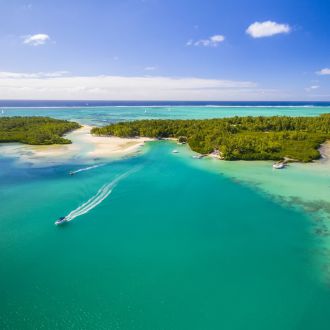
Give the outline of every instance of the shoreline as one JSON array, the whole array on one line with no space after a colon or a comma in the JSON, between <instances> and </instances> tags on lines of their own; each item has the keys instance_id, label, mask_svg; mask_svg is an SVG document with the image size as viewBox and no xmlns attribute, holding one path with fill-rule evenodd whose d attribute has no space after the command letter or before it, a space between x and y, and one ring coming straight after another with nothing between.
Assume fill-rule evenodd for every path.
<instances>
[{"instance_id":1,"label":"shoreline","mask_svg":"<svg viewBox=\"0 0 330 330\"><path fill-rule=\"evenodd\" d=\"M83 143L91 149L86 152L87 157L106 158L116 156L122 156L133 153L143 146L145 142L149 142L155 139L139 137L141 138L124 138L112 136L100 136L94 135L90 133L92 126L84 125L80 130L81 136L77 138L76 136L68 136L66 137L72 140L72 144L77 143Z\"/></svg>"},{"instance_id":2,"label":"shoreline","mask_svg":"<svg viewBox=\"0 0 330 330\"><path fill-rule=\"evenodd\" d=\"M328 140L321 144L319 149L318 149L321 155L320 161L329 161L330 159L330 140Z\"/></svg>"},{"instance_id":3,"label":"shoreline","mask_svg":"<svg viewBox=\"0 0 330 330\"><path fill-rule=\"evenodd\" d=\"M98 160L103 160L109 158L118 158L132 154L136 152L143 146L145 142L153 141L155 139L145 138L130 138L108 137L101 137L90 134L92 126L86 125L81 125L83 126L62 136L69 139L73 142L70 144L39 145L30 145L18 143L4 143L0 144L1 151L2 155L17 159L21 163L29 163L33 165L47 165L62 164L66 162L79 160L92 162Z\"/></svg>"},{"instance_id":4,"label":"shoreline","mask_svg":"<svg viewBox=\"0 0 330 330\"><path fill-rule=\"evenodd\" d=\"M126 138L113 136L100 136L89 133L94 126L86 125L82 125L81 127L62 136L69 139L73 142L70 144L39 145L30 145L18 143L0 143L2 155L5 156L16 158L21 162L25 162L33 164L48 163L57 164L79 159L85 161L89 161L103 160L109 158L118 158L132 154L136 152L147 142L156 141L157 139L145 137ZM330 140L326 140L318 149L321 155L320 159L312 161L311 163L322 163L330 161ZM211 153L200 156L211 158L218 160L223 160L221 154L218 150ZM178 143L178 138L164 138L165 141L175 141Z\"/></svg>"}]
</instances>

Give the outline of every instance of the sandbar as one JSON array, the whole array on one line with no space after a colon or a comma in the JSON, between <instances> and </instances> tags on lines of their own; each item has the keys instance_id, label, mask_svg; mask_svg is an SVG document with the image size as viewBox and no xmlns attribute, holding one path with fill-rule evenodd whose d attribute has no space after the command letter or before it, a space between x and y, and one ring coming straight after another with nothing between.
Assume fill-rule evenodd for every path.
<instances>
[{"instance_id":1,"label":"sandbar","mask_svg":"<svg viewBox=\"0 0 330 330\"><path fill-rule=\"evenodd\" d=\"M0 144L1 155L5 156L17 158L19 162L34 164L59 164L71 161L88 161L103 160L107 158L118 158L135 153L143 146L145 142L154 140L150 138L131 138L105 137L95 136L90 133L91 126L84 125L79 129L72 131L64 136L71 140L72 144L62 145L54 145L40 146L28 145L17 143L4 143Z\"/></svg>"}]
</instances>

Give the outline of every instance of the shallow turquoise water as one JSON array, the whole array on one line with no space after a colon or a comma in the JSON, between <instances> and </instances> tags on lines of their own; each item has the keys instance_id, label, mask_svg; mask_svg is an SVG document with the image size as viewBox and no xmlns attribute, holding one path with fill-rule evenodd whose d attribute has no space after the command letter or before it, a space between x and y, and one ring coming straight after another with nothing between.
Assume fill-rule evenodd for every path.
<instances>
[{"instance_id":1,"label":"shallow turquoise water","mask_svg":"<svg viewBox=\"0 0 330 330\"><path fill-rule=\"evenodd\" d=\"M214 170L215 162L193 160L189 151L182 146L178 147L180 154L171 154L174 147L172 142L155 142L147 144L145 152L134 157L109 162L105 165L70 177L67 171L85 168L86 164L69 164L39 168L22 165L18 166L10 159L0 158L0 258L1 262L0 275L0 329L9 329L211 329L329 329L330 287L325 277L330 268L320 267L319 260L329 258L328 249L319 250L324 245L321 238L313 233L314 222L310 214L272 198L272 184L261 190L253 185L259 174L265 175L266 167L247 176L238 163L220 165L219 170ZM59 216L66 215L89 200L93 196L97 197L84 207L86 212L63 227L55 227L53 223ZM126 173L103 201L100 188ZM290 172L281 172L286 178L290 180ZM74 109L64 115L73 117Z\"/></svg>"},{"instance_id":2,"label":"shallow turquoise water","mask_svg":"<svg viewBox=\"0 0 330 330\"><path fill-rule=\"evenodd\" d=\"M246 106L238 106L234 107L224 106L134 106L116 106L90 107L86 107L34 108L5 108L5 116L25 116L29 115L42 116L49 116L64 119L76 120L84 124L99 125L103 125L112 122L141 119L193 119L216 118L236 116L270 116L277 115L300 116L315 116L324 113L330 113L330 106L310 106L302 107L290 106L292 107L280 106L275 107L265 106L254 107Z\"/></svg>"}]
</instances>

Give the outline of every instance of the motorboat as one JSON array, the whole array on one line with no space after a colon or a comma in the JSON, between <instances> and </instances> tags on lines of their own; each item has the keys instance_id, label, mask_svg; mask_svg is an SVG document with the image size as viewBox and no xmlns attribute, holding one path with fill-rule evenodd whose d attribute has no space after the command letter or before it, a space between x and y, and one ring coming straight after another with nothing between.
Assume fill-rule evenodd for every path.
<instances>
[{"instance_id":1,"label":"motorboat","mask_svg":"<svg viewBox=\"0 0 330 330\"><path fill-rule=\"evenodd\" d=\"M281 163L274 163L273 166L274 169L281 169L285 168L285 163L279 162Z\"/></svg>"},{"instance_id":2,"label":"motorboat","mask_svg":"<svg viewBox=\"0 0 330 330\"><path fill-rule=\"evenodd\" d=\"M176 149L171 152L173 153L178 153L178 149L177 151Z\"/></svg>"},{"instance_id":3,"label":"motorboat","mask_svg":"<svg viewBox=\"0 0 330 330\"><path fill-rule=\"evenodd\" d=\"M69 221L67 219L66 217L60 217L59 219L55 221L55 225L61 225Z\"/></svg>"},{"instance_id":4,"label":"motorboat","mask_svg":"<svg viewBox=\"0 0 330 330\"><path fill-rule=\"evenodd\" d=\"M71 176L72 176L76 173L74 171L70 171L69 174Z\"/></svg>"},{"instance_id":5,"label":"motorboat","mask_svg":"<svg viewBox=\"0 0 330 330\"><path fill-rule=\"evenodd\" d=\"M203 158L203 155L193 155L192 158L196 159L200 159Z\"/></svg>"}]
</instances>

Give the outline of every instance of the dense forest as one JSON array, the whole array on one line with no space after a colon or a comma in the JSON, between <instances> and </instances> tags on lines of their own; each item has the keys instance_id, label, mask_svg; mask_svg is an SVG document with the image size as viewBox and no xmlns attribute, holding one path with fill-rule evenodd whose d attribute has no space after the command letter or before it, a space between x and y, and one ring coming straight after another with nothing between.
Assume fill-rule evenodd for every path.
<instances>
[{"instance_id":1,"label":"dense forest","mask_svg":"<svg viewBox=\"0 0 330 330\"><path fill-rule=\"evenodd\" d=\"M4 117L0 119L0 142L19 142L27 144L36 145L65 144L71 143L71 141L60 136L81 126L78 123L46 117Z\"/></svg>"},{"instance_id":2,"label":"dense forest","mask_svg":"<svg viewBox=\"0 0 330 330\"><path fill-rule=\"evenodd\" d=\"M157 138L174 138L185 137L192 150L202 154L207 154L217 150L224 159L229 160L280 160L287 157L301 161L307 162L320 157L318 149L321 143L330 138L330 114L326 114L316 117L291 117L285 116L263 117L237 117L216 119L194 120L146 120L118 123L98 128L92 128L92 134L107 136L112 135L122 137L130 137L141 136Z\"/></svg>"}]
</instances>

